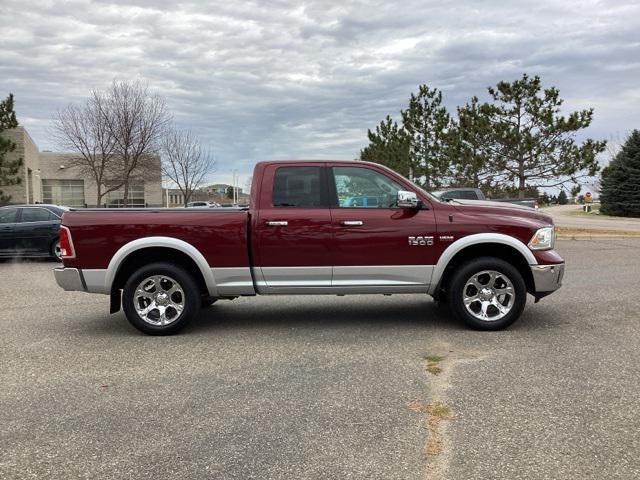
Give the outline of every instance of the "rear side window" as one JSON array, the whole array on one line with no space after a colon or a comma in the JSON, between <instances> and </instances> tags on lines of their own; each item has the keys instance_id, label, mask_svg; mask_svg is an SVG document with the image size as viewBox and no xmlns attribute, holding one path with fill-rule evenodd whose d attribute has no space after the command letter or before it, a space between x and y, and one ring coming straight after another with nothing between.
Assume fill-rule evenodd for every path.
<instances>
[{"instance_id":1,"label":"rear side window","mask_svg":"<svg viewBox=\"0 0 640 480\"><path fill-rule=\"evenodd\" d=\"M41 208L22 208L21 222L30 222L47 221L51 219L51 214L48 210Z\"/></svg>"},{"instance_id":2,"label":"rear side window","mask_svg":"<svg viewBox=\"0 0 640 480\"><path fill-rule=\"evenodd\" d=\"M0 209L0 224L5 223L13 223L16 221L17 213L17 208L2 208L4 209Z\"/></svg>"},{"instance_id":3,"label":"rear side window","mask_svg":"<svg viewBox=\"0 0 640 480\"><path fill-rule=\"evenodd\" d=\"M272 201L274 207L319 207L323 206L321 191L321 167L310 166L310 167L297 167L283 167L277 168L274 178Z\"/></svg>"}]
</instances>

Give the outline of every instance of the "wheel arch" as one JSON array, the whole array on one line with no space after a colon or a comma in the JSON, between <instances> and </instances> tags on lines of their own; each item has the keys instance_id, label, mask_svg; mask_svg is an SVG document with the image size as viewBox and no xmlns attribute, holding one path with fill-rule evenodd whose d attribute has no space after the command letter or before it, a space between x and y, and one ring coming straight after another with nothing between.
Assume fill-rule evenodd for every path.
<instances>
[{"instance_id":1,"label":"wheel arch","mask_svg":"<svg viewBox=\"0 0 640 480\"><path fill-rule=\"evenodd\" d=\"M122 288L126 280L131 273L142 265L157 261L177 264L184 268L193 275L195 280L203 292L211 296L217 296L217 290L215 280L211 269L201 252L192 245L182 240L169 237L146 237L129 242L121 247L114 255L109 263L105 277L105 291L112 294Z\"/></svg>"},{"instance_id":2,"label":"wheel arch","mask_svg":"<svg viewBox=\"0 0 640 480\"><path fill-rule=\"evenodd\" d=\"M538 264L535 257L525 244L513 237L502 234L477 234L464 237L450 245L443 253L434 269L429 294L436 296L445 288L455 268L470 259L483 256L499 258L512 264L522 275L529 293L533 293L535 289L533 277L530 266Z\"/></svg>"}]
</instances>

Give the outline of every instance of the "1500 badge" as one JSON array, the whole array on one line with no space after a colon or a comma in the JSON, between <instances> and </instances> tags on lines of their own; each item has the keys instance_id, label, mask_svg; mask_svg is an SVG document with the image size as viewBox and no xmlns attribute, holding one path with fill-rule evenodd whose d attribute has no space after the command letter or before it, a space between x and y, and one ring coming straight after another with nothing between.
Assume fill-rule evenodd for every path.
<instances>
[{"instance_id":1,"label":"1500 badge","mask_svg":"<svg viewBox=\"0 0 640 480\"><path fill-rule=\"evenodd\" d=\"M410 246L432 246L434 241L434 237L432 236L409 236L408 238L408 242Z\"/></svg>"}]
</instances>

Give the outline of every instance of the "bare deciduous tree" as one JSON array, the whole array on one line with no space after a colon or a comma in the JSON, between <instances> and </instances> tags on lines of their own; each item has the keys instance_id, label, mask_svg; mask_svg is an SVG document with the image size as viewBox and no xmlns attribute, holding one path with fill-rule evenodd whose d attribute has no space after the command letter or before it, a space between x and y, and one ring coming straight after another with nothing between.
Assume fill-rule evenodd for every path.
<instances>
[{"instance_id":1,"label":"bare deciduous tree","mask_svg":"<svg viewBox=\"0 0 640 480\"><path fill-rule=\"evenodd\" d=\"M163 174L171 180L180 190L183 195L185 207L189 202L194 191L200 187L205 177L215 170L215 162L210 152L203 148L196 138L188 131L183 131L172 129L166 132L161 142L162 160L162 166Z\"/></svg>"},{"instance_id":2,"label":"bare deciduous tree","mask_svg":"<svg viewBox=\"0 0 640 480\"><path fill-rule=\"evenodd\" d=\"M112 134L93 96L81 105L71 105L58 112L52 128L54 137L60 146L76 151L79 155L71 160L70 166L78 168L83 174L91 176L97 185L96 205L101 206L104 195L123 186L122 185L120 170L120 161L114 154L115 142Z\"/></svg>"},{"instance_id":3,"label":"bare deciduous tree","mask_svg":"<svg viewBox=\"0 0 640 480\"><path fill-rule=\"evenodd\" d=\"M121 177L123 189L123 203L126 207L128 203L130 181L136 170L147 160L158 151L158 143L170 120L164 99L157 94L151 93L146 85L140 82L114 81L109 89L105 92L93 91L92 95L100 110L115 144L114 152L118 157L121 163Z\"/></svg>"},{"instance_id":4,"label":"bare deciduous tree","mask_svg":"<svg viewBox=\"0 0 640 480\"><path fill-rule=\"evenodd\" d=\"M158 150L159 141L169 122L169 118L164 99L156 94L152 94L146 85L140 82L114 81L108 90L92 90L89 99L81 106L71 105L59 112L53 126L53 134L60 145L74 150L79 154L72 164L92 177L97 185L97 204L101 205L103 196L110 192L123 188L123 205L128 206L130 181L140 177L140 173Z\"/></svg>"}]
</instances>

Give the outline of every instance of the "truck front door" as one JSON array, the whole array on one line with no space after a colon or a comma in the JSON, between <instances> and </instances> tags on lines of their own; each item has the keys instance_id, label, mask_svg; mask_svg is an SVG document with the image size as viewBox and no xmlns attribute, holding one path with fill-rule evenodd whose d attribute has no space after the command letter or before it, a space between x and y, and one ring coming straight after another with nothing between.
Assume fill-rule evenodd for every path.
<instances>
[{"instance_id":1,"label":"truck front door","mask_svg":"<svg viewBox=\"0 0 640 480\"><path fill-rule=\"evenodd\" d=\"M297 162L293 164L282 163L272 164L265 168L262 180L257 218L252 222L253 228L254 276L259 293L283 293L287 290L299 292L301 289L326 288L331 286L332 270L331 251L332 229L328 195L326 170L323 162L303 163Z\"/></svg>"},{"instance_id":2,"label":"truck front door","mask_svg":"<svg viewBox=\"0 0 640 480\"><path fill-rule=\"evenodd\" d=\"M420 209L397 208L397 191L411 189L410 185L403 184L383 171L367 166L348 166L331 166L329 177L330 195L332 199L331 215L334 232L332 244L333 275L332 286L355 291L386 291L427 292L436 258L435 249L436 222L433 211L426 204Z\"/></svg>"}]
</instances>

